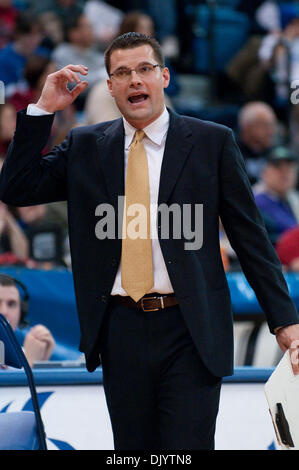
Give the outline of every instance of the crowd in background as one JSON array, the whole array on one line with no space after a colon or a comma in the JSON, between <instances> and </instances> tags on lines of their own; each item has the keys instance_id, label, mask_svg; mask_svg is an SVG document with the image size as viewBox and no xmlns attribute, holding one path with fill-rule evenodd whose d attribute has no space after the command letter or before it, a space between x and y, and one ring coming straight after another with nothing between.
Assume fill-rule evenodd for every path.
<instances>
[{"instance_id":1,"label":"crowd in background","mask_svg":"<svg viewBox=\"0 0 299 470\"><path fill-rule=\"evenodd\" d=\"M286 270L299 270L299 194L298 171L299 147L299 113L297 104L291 100L292 86L299 77L299 2L260 0L206 0L110 0L0 0L0 80L5 84L5 104L0 104L0 164L2 165L15 128L17 112L38 100L47 75L70 63L87 65L89 69L87 90L68 108L56 113L51 135L44 149L44 153L61 142L72 127L115 119L121 115L107 89L104 50L113 38L126 32L135 31L157 37L163 48L167 65L171 72L171 84L166 91L166 104L177 112L204 119L209 119L233 128L244 159L252 190L271 240ZM67 228L67 211L65 202L22 208L8 207L0 202L0 265L17 265L49 269L56 267L71 268ZM225 271L240 269L237 258L219 222L219 235ZM226 63L216 63L217 48L225 46ZM236 41L233 23L237 20L246 25ZM231 28L232 49L228 50L230 43L230 29L226 37L220 37L224 27Z\"/></svg>"}]
</instances>

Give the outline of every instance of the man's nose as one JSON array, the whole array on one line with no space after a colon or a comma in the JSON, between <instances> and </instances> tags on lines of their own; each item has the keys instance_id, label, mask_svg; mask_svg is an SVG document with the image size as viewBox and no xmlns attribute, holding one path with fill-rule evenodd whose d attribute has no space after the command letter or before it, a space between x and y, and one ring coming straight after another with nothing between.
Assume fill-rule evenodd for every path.
<instances>
[{"instance_id":1,"label":"man's nose","mask_svg":"<svg viewBox=\"0 0 299 470\"><path fill-rule=\"evenodd\" d=\"M130 80L130 84L135 86L136 85L140 84L143 81L140 78L140 77L136 71L134 70L131 71Z\"/></svg>"}]
</instances>

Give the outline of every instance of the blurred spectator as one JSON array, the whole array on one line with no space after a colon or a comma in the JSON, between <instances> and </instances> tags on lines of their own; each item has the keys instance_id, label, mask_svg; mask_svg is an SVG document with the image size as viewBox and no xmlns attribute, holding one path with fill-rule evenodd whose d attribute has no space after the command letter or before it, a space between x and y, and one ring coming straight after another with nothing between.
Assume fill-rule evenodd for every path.
<instances>
[{"instance_id":1,"label":"blurred spectator","mask_svg":"<svg viewBox=\"0 0 299 470\"><path fill-rule=\"evenodd\" d=\"M184 10L193 5L196 6L202 1L194 0L162 0L164 1L156 0L118 0L120 1L112 0L108 0L109 3L123 10L124 12L129 13L134 10L141 10L152 18L156 26L156 36L162 46L163 53L169 57L177 54L177 38L178 14L181 5ZM168 56L166 48L168 39L170 39L169 43L169 50L170 56Z\"/></svg>"},{"instance_id":2,"label":"blurred spectator","mask_svg":"<svg viewBox=\"0 0 299 470\"><path fill-rule=\"evenodd\" d=\"M42 39L42 32L41 27L36 18L33 18L32 15L27 12L18 14L15 28L14 41L0 50L0 79L5 83L5 93L6 97L10 97L15 92L17 87L25 86L23 78L23 73L28 59L37 49Z\"/></svg>"},{"instance_id":3,"label":"blurred spectator","mask_svg":"<svg viewBox=\"0 0 299 470\"><path fill-rule=\"evenodd\" d=\"M156 34L157 38L161 45L164 56L170 59L177 57L179 52L179 44L177 36L177 5L175 1L171 0L165 0L161 1L153 0L147 0L146 12L153 20L155 24ZM144 3L141 4L143 5L139 7L144 8Z\"/></svg>"},{"instance_id":4,"label":"blurred spectator","mask_svg":"<svg viewBox=\"0 0 299 470\"><path fill-rule=\"evenodd\" d=\"M77 113L76 104L77 100L73 103L63 110L55 113L54 121L51 134L45 151L49 151L53 146L58 145L64 140L67 134L71 129L80 125L84 125L85 121L85 116L82 117L83 121L79 121L79 114ZM78 104L78 108L82 106Z\"/></svg>"},{"instance_id":5,"label":"blurred spectator","mask_svg":"<svg viewBox=\"0 0 299 470\"><path fill-rule=\"evenodd\" d=\"M95 38L97 42L102 49L106 49L108 45L117 35L119 28L120 23L124 15L120 10L110 5L103 1L99 0L90 0L85 3L84 13L91 23L94 32Z\"/></svg>"},{"instance_id":6,"label":"blurred spectator","mask_svg":"<svg viewBox=\"0 0 299 470\"><path fill-rule=\"evenodd\" d=\"M26 66L24 70L24 79L26 82L27 87L22 90L18 90L9 98L9 102L14 105L16 111L24 109L31 103L36 103L39 98L45 81L48 74L52 73L56 71L56 67L53 62L51 62L49 58L33 55L28 59Z\"/></svg>"},{"instance_id":7,"label":"blurred spectator","mask_svg":"<svg viewBox=\"0 0 299 470\"><path fill-rule=\"evenodd\" d=\"M45 36L43 40L42 45L51 51L59 44L63 42L64 36L63 27L63 23L62 19L57 16L54 12L46 12L39 16L39 21L43 30Z\"/></svg>"},{"instance_id":8,"label":"blurred spectator","mask_svg":"<svg viewBox=\"0 0 299 470\"><path fill-rule=\"evenodd\" d=\"M273 105L274 96L273 83L268 73L268 69L260 59L259 52L266 32L280 31L280 12L279 7L276 1L242 0L236 8L240 11L244 12L249 16L251 23L251 33L248 40L245 44L230 61L226 68L226 72L229 78L232 82L231 96L233 101L237 101L261 100Z\"/></svg>"},{"instance_id":9,"label":"blurred spectator","mask_svg":"<svg viewBox=\"0 0 299 470\"><path fill-rule=\"evenodd\" d=\"M60 19L63 25L72 17L82 13L84 6L84 0L31 0L31 8L33 12L37 15L43 20L43 15L50 12Z\"/></svg>"},{"instance_id":10,"label":"blurred spectator","mask_svg":"<svg viewBox=\"0 0 299 470\"><path fill-rule=\"evenodd\" d=\"M14 331L23 327L26 320L26 310L22 309L22 300L16 283L11 277L4 274L0 274L0 311L9 323ZM53 351L55 344L54 338L49 330L44 325L38 324L29 329L25 337L23 346L23 350L30 367L33 367L35 362L44 361L49 359Z\"/></svg>"},{"instance_id":11,"label":"blurred spectator","mask_svg":"<svg viewBox=\"0 0 299 470\"><path fill-rule=\"evenodd\" d=\"M67 236L67 206L65 201L42 205L9 209L6 205L0 202L0 264L22 264L28 267L37 267L37 262L40 262L39 267L48 269L56 265L65 265L63 257L68 255L69 250L67 244L65 248L62 246ZM1 169L9 143L13 136L16 122L16 112L12 104L8 103L0 106L0 169ZM41 240L41 232L44 237L44 241L39 243L40 248L42 243L48 242L48 250L43 249L43 253L47 252L46 260L34 258L33 244L37 245L35 236L38 235ZM63 125L59 132L54 132L53 141L62 139L66 136L60 133L66 130L64 121L70 114L65 110L64 120L60 122ZM73 121L69 120L68 126L71 126ZM59 121L55 127L59 128Z\"/></svg>"},{"instance_id":12,"label":"blurred spectator","mask_svg":"<svg viewBox=\"0 0 299 470\"><path fill-rule=\"evenodd\" d=\"M47 222L51 224L57 224L60 228L63 233L67 233L68 227L67 209L67 205L66 201L61 201L57 202L46 204L46 208L47 210L46 214Z\"/></svg>"},{"instance_id":13,"label":"blurred spectator","mask_svg":"<svg viewBox=\"0 0 299 470\"><path fill-rule=\"evenodd\" d=\"M276 246L276 250L282 264L285 269L299 272L299 226L297 226L284 232L282 236L278 240Z\"/></svg>"},{"instance_id":14,"label":"blurred spectator","mask_svg":"<svg viewBox=\"0 0 299 470\"><path fill-rule=\"evenodd\" d=\"M225 74L224 78L228 78L223 84L219 84L222 94L221 98L227 100L227 95L231 102L243 103L243 102L260 100L264 102L273 103L273 85L267 72L260 60L258 54L262 41L262 36L256 35L251 35L245 44L229 62L225 70Z\"/></svg>"},{"instance_id":15,"label":"blurred spectator","mask_svg":"<svg viewBox=\"0 0 299 470\"><path fill-rule=\"evenodd\" d=\"M263 40L259 52L260 59L265 69L267 69L275 87L275 105L279 107L289 106L290 82L299 77L299 5L288 3L280 6L281 20L281 29L278 31L276 30L267 35Z\"/></svg>"},{"instance_id":16,"label":"blurred spectator","mask_svg":"<svg viewBox=\"0 0 299 470\"><path fill-rule=\"evenodd\" d=\"M198 0L165 0L161 1L157 0L145 0L141 2L140 0L125 0L117 2L113 1L108 2L121 9L127 13L129 13L135 10L141 10L152 18L155 24L156 33L155 35L160 43L165 57L171 59L177 58L179 51L179 46L178 29L183 18L184 13L191 4L195 6L199 3ZM183 34L187 35L189 32L185 29ZM178 17L180 18L180 22L178 21Z\"/></svg>"},{"instance_id":17,"label":"blurred spectator","mask_svg":"<svg viewBox=\"0 0 299 470\"><path fill-rule=\"evenodd\" d=\"M66 266L63 258L65 255L63 246L65 237L67 234L67 208L64 202L59 203L37 205L25 207L16 207L12 208L13 213L19 225L26 235L29 245L29 252L30 258L36 262L41 269L51 269L57 266Z\"/></svg>"},{"instance_id":18,"label":"blurred spectator","mask_svg":"<svg viewBox=\"0 0 299 470\"><path fill-rule=\"evenodd\" d=\"M29 254L29 245L26 237L7 205L0 201L0 265L21 265L29 267L33 267L34 263L28 258ZM0 171L4 161L4 157L0 157Z\"/></svg>"},{"instance_id":19,"label":"blurred spectator","mask_svg":"<svg viewBox=\"0 0 299 470\"><path fill-rule=\"evenodd\" d=\"M0 158L4 158L7 152L9 144L13 137L16 125L16 113L15 109L13 105L9 103L4 104L0 105Z\"/></svg>"},{"instance_id":20,"label":"blurred spectator","mask_svg":"<svg viewBox=\"0 0 299 470\"><path fill-rule=\"evenodd\" d=\"M66 41L54 49L52 56L53 61L54 61L59 69L71 63L84 65L88 67L88 75L86 79L89 83L87 94L94 83L106 77L106 73L104 65L104 58L103 54L94 48L95 40L91 24L85 15L81 14L81 15L71 17L66 26ZM81 99L85 98L80 95Z\"/></svg>"},{"instance_id":21,"label":"blurred spectator","mask_svg":"<svg viewBox=\"0 0 299 470\"><path fill-rule=\"evenodd\" d=\"M297 158L290 150L284 147L278 147L273 149L268 158L262 173L261 181L253 187L254 196L258 207L263 217L268 233L273 244L275 245L279 237L287 230L296 226L299 222L299 192L295 190L297 177Z\"/></svg>"},{"instance_id":22,"label":"blurred spectator","mask_svg":"<svg viewBox=\"0 0 299 470\"><path fill-rule=\"evenodd\" d=\"M85 104L84 111L86 118L86 123L89 125L96 124L102 122L113 120L122 116L113 98L109 93L106 80L103 80L96 84L93 88L88 94Z\"/></svg>"},{"instance_id":23,"label":"blurred spectator","mask_svg":"<svg viewBox=\"0 0 299 470\"><path fill-rule=\"evenodd\" d=\"M17 222L11 213L6 205L0 201L0 253L1 251L0 260L0 264L6 264L7 256L1 256L4 255L11 255L9 264L17 264L22 263L26 264L28 258L29 252L29 247L27 239Z\"/></svg>"},{"instance_id":24,"label":"blurred spectator","mask_svg":"<svg viewBox=\"0 0 299 470\"><path fill-rule=\"evenodd\" d=\"M261 28L266 31L276 31L280 30L281 21L280 20L280 11L278 3L276 0L267 0L263 1L261 5L253 11L254 17L255 20L260 27ZM248 0L248 3L255 3L251 1L253 0Z\"/></svg>"},{"instance_id":25,"label":"blurred spectator","mask_svg":"<svg viewBox=\"0 0 299 470\"><path fill-rule=\"evenodd\" d=\"M155 28L154 23L151 17L139 11L132 11L123 17L118 30L117 35L122 35L129 32L138 32L145 35L150 36L155 36Z\"/></svg>"},{"instance_id":26,"label":"blurred spectator","mask_svg":"<svg viewBox=\"0 0 299 470\"><path fill-rule=\"evenodd\" d=\"M46 213L47 209L45 204L37 205L25 207L17 207L13 210L15 214L20 226L22 227L25 232L33 225L38 224L46 219Z\"/></svg>"},{"instance_id":27,"label":"blurred spectator","mask_svg":"<svg viewBox=\"0 0 299 470\"><path fill-rule=\"evenodd\" d=\"M270 106L262 102L250 102L242 107L239 113L238 119L239 135L238 144L245 161L246 170L251 184L256 183L260 177L261 171L269 152L272 148L275 142L277 126L277 120L274 112Z\"/></svg>"},{"instance_id":28,"label":"blurred spectator","mask_svg":"<svg viewBox=\"0 0 299 470\"><path fill-rule=\"evenodd\" d=\"M296 105L292 107L290 115L289 130L289 139L291 148L296 155L299 156L299 106Z\"/></svg>"},{"instance_id":29,"label":"blurred spectator","mask_svg":"<svg viewBox=\"0 0 299 470\"><path fill-rule=\"evenodd\" d=\"M12 40L15 27L16 20L18 13L17 9L13 5L13 0L0 0L0 49L2 48Z\"/></svg>"}]
</instances>

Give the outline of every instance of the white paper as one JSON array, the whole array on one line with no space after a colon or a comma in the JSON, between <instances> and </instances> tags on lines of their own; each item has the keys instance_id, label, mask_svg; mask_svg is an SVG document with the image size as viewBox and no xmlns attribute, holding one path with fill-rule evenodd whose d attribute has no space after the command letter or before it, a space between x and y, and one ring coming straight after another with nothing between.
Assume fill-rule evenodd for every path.
<instances>
[{"instance_id":1,"label":"white paper","mask_svg":"<svg viewBox=\"0 0 299 470\"><path fill-rule=\"evenodd\" d=\"M290 447L283 444L278 440L279 445L284 449L299 450L299 375L294 375L292 368L289 350L288 349L265 385L264 389L276 434L278 434L278 430L275 421L275 414L277 410L277 403L281 403L283 408L284 414L289 426L290 433L295 447Z\"/></svg>"}]
</instances>

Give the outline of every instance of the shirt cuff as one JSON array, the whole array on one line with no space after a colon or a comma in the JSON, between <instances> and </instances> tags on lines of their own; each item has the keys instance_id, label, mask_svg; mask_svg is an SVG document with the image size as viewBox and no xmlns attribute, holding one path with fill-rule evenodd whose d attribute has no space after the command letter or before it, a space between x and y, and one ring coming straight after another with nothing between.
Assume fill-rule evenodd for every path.
<instances>
[{"instance_id":1,"label":"shirt cuff","mask_svg":"<svg viewBox=\"0 0 299 470\"><path fill-rule=\"evenodd\" d=\"M45 110L40 108L34 104L29 104L27 108L27 115L36 116L48 115L55 114L45 111Z\"/></svg>"}]
</instances>

